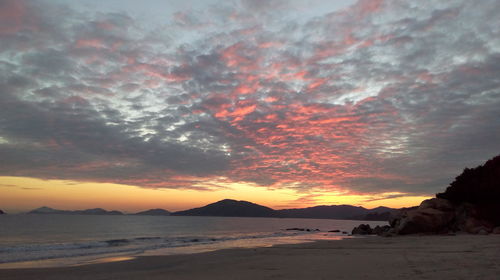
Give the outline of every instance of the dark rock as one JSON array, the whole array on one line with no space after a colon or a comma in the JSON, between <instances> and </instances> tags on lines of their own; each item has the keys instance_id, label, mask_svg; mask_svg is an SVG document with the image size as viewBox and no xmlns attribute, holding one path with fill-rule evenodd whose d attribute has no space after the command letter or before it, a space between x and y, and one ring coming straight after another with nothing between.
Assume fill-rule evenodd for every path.
<instances>
[{"instance_id":1,"label":"dark rock","mask_svg":"<svg viewBox=\"0 0 500 280\"><path fill-rule=\"evenodd\" d=\"M342 231L342 234L348 234L348 232L344 231Z\"/></svg>"},{"instance_id":2,"label":"dark rock","mask_svg":"<svg viewBox=\"0 0 500 280\"><path fill-rule=\"evenodd\" d=\"M426 209L430 208L435 209L442 211L454 211L454 206L449 200L438 198L431 198L433 199L429 199L422 201L418 208L421 209Z\"/></svg>"},{"instance_id":3,"label":"dark rock","mask_svg":"<svg viewBox=\"0 0 500 280\"><path fill-rule=\"evenodd\" d=\"M352 234L355 235L370 235L374 234L378 235L382 235L388 232L392 228L388 225L382 226L378 226L378 225L374 228L373 229L367 224L361 224L357 227L356 227L352 230Z\"/></svg>"},{"instance_id":4,"label":"dark rock","mask_svg":"<svg viewBox=\"0 0 500 280\"><path fill-rule=\"evenodd\" d=\"M359 226L354 228L351 233L351 234L356 235L366 235L373 234L373 229L369 226L371 225L365 224L360 224Z\"/></svg>"},{"instance_id":5,"label":"dark rock","mask_svg":"<svg viewBox=\"0 0 500 280\"><path fill-rule=\"evenodd\" d=\"M305 229L303 228L288 228L285 230L290 231L305 231Z\"/></svg>"},{"instance_id":6,"label":"dark rock","mask_svg":"<svg viewBox=\"0 0 500 280\"><path fill-rule=\"evenodd\" d=\"M484 228L481 228L477 230L477 234L482 235L487 235L489 234L488 230Z\"/></svg>"},{"instance_id":7,"label":"dark rock","mask_svg":"<svg viewBox=\"0 0 500 280\"><path fill-rule=\"evenodd\" d=\"M372 230L372 234L381 235L382 235L390 230L392 228L388 225L382 226L378 226L378 225Z\"/></svg>"},{"instance_id":8,"label":"dark rock","mask_svg":"<svg viewBox=\"0 0 500 280\"><path fill-rule=\"evenodd\" d=\"M319 229L315 229L303 228L288 228L285 230L290 231L305 231L309 232L314 231L320 231Z\"/></svg>"},{"instance_id":9,"label":"dark rock","mask_svg":"<svg viewBox=\"0 0 500 280\"><path fill-rule=\"evenodd\" d=\"M327 232L333 232L337 233L341 231L339 230L331 230Z\"/></svg>"},{"instance_id":10,"label":"dark rock","mask_svg":"<svg viewBox=\"0 0 500 280\"><path fill-rule=\"evenodd\" d=\"M437 199L425 200L418 208L402 212L399 218L391 222L396 233L399 234L432 233L441 233L449 231L449 226L455 215L453 208L447 208L447 203L443 201L433 201ZM447 211L439 210L440 209L448 209ZM434 207L439 207L439 209L433 208Z\"/></svg>"},{"instance_id":11,"label":"dark rock","mask_svg":"<svg viewBox=\"0 0 500 280\"><path fill-rule=\"evenodd\" d=\"M5 214L5 212L1 210L0 211L0 215L3 214Z\"/></svg>"},{"instance_id":12,"label":"dark rock","mask_svg":"<svg viewBox=\"0 0 500 280\"><path fill-rule=\"evenodd\" d=\"M492 230L493 235L494 234L500 234L500 226L496 227Z\"/></svg>"},{"instance_id":13,"label":"dark rock","mask_svg":"<svg viewBox=\"0 0 500 280\"><path fill-rule=\"evenodd\" d=\"M114 247L118 246L122 246L128 244L130 241L126 239L112 239L114 240L109 240L105 241L108 245Z\"/></svg>"}]
</instances>

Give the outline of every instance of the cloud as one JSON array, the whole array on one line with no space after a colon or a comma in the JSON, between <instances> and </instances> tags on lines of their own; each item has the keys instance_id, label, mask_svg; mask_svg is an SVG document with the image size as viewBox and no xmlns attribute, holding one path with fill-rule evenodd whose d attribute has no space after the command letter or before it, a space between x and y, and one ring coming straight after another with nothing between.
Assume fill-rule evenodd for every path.
<instances>
[{"instance_id":1,"label":"cloud","mask_svg":"<svg viewBox=\"0 0 500 280\"><path fill-rule=\"evenodd\" d=\"M500 151L500 82L497 78L500 70L499 2L490 0L475 4L465 1L433 1L419 5L403 0L359 1L346 9L304 18L293 5L278 1L259 3L252 1L210 7L204 11L181 11L168 20L164 31L145 27L133 16L120 13L87 13L52 4L15 1L2 1L11 18L0 30L0 157L5 159L0 169L0 175L123 183L154 188L189 188L210 190L218 187L214 180L255 183L272 188L290 188L305 193L315 190L360 193L394 192L428 194L441 190L465 166L475 166Z\"/></svg>"}]
</instances>

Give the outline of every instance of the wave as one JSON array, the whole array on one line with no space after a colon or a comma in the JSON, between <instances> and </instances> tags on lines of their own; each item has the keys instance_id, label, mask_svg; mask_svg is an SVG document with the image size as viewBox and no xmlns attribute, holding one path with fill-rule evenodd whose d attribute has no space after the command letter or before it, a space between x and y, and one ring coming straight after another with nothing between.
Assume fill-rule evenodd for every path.
<instances>
[{"instance_id":1,"label":"wave","mask_svg":"<svg viewBox=\"0 0 500 280\"><path fill-rule=\"evenodd\" d=\"M0 263L5 263L31 261L62 258L112 254L119 253L127 253L138 254L150 250L179 247L191 246L205 244L211 244L223 242L250 239L257 239L279 237L290 237L299 235L310 234L309 232L283 232L265 233L247 235L218 237L194 236L170 237L149 236L124 239L114 239L98 241L91 241L67 243L35 244L10 246L11 247L0 247Z\"/></svg>"}]
</instances>

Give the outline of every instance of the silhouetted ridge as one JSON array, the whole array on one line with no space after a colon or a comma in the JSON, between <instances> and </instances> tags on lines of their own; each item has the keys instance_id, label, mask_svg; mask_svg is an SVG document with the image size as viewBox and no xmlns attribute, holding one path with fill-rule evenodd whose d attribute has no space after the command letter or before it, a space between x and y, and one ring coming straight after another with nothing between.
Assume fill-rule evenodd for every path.
<instances>
[{"instance_id":1,"label":"silhouetted ridge","mask_svg":"<svg viewBox=\"0 0 500 280\"><path fill-rule=\"evenodd\" d=\"M148 210L136 213L133 215L141 215L158 216L166 216L170 215L170 212L166 210L162 209L151 209L149 210Z\"/></svg>"},{"instance_id":2,"label":"silhouetted ridge","mask_svg":"<svg viewBox=\"0 0 500 280\"><path fill-rule=\"evenodd\" d=\"M488 161L483 165L471 169L467 168L456 178L444 192L436 195L437 198L441 198L449 200L455 203L467 202L484 204L483 203L495 202L500 204L500 155Z\"/></svg>"},{"instance_id":3,"label":"silhouetted ridge","mask_svg":"<svg viewBox=\"0 0 500 280\"><path fill-rule=\"evenodd\" d=\"M320 206L298 209L273 210L273 209L246 201L239 201L226 199L202 207L173 213L170 215L197 216L222 216L245 217L270 217L293 218L306 218L329 219L345 219L376 220L382 218L388 221L390 214L397 210L385 207L382 207L370 210L360 207L345 205Z\"/></svg>"},{"instance_id":4,"label":"silhouetted ridge","mask_svg":"<svg viewBox=\"0 0 500 280\"><path fill-rule=\"evenodd\" d=\"M211 204L209 204L203 207L172 213L172 215L187 216L217 216L240 217L273 217L277 215L273 209L246 201L238 201L229 199L225 199Z\"/></svg>"},{"instance_id":5,"label":"silhouetted ridge","mask_svg":"<svg viewBox=\"0 0 500 280\"><path fill-rule=\"evenodd\" d=\"M391 215L398 210L386 207L379 207L372 209L367 209L363 207L359 207L350 205L331 205L329 206L317 206L305 208L277 210L278 216L286 218L305 218L328 219L340 219L363 220L377 220L388 221Z\"/></svg>"},{"instance_id":6,"label":"silhouetted ridge","mask_svg":"<svg viewBox=\"0 0 500 280\"><path fill-rule=\"evenodd\" d=\"M108 211L101 208L88 209L84 210L59 210L44 206L33 210L27 213L30 214L58 214L79 215L123 215L123 213L119 211Z\"/></svg>"},{"instance_id":7,"label":"silhouetted ridge","mask_svg":"<svg viewBox=\"0 0 500 280\"><path fill-rule=\"evenodd\" d=\"M472 169L466 168L450 185L444 192L436 195L436 198L424 200L418 208L408 209L400 212L399 215L390 221L392 228L387 234L441 233L446 233L458 231L479 234L500 233L500 155L488 161L483 165Z\"/></svg>"},{"instance_id":8,"label":"silhouetted ridge","mask_svg":"<svg viewBox=\"0 0 500 280\"><path fill-rule=\"evenodd\" d=\"M277 211L281 217L292 218L308 218L331 219L347 219L351 218L355 216L359 216L367 214L368 210L362 207L358 207L349 205L333 205L331 206L318 206L299 209L289 209L277 210Z\"/></svg>"}]
</instances>

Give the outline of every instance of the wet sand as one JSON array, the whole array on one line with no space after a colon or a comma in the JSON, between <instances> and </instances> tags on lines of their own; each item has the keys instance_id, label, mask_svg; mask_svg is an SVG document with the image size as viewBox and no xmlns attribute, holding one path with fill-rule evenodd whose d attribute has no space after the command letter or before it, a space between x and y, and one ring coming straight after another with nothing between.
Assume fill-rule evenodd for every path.
<instances>
[{"instance_id":1,"label":"wet sand","mask_svg":"<svg viewBox=\"0 0 500 280\"><path fill-rule=\"evenodd\" d=\"M112 279L261 279L438 279L500 279L500 235L477 236L469 235L456 236L410 236L386 238L372 237L310 243L251 249L233 249L189 255L159 256L146 256L124 261L71 267L19 269L0 269L0 280L59 279L87 279L91 280Z\"/></svg>"}]
</instances>

